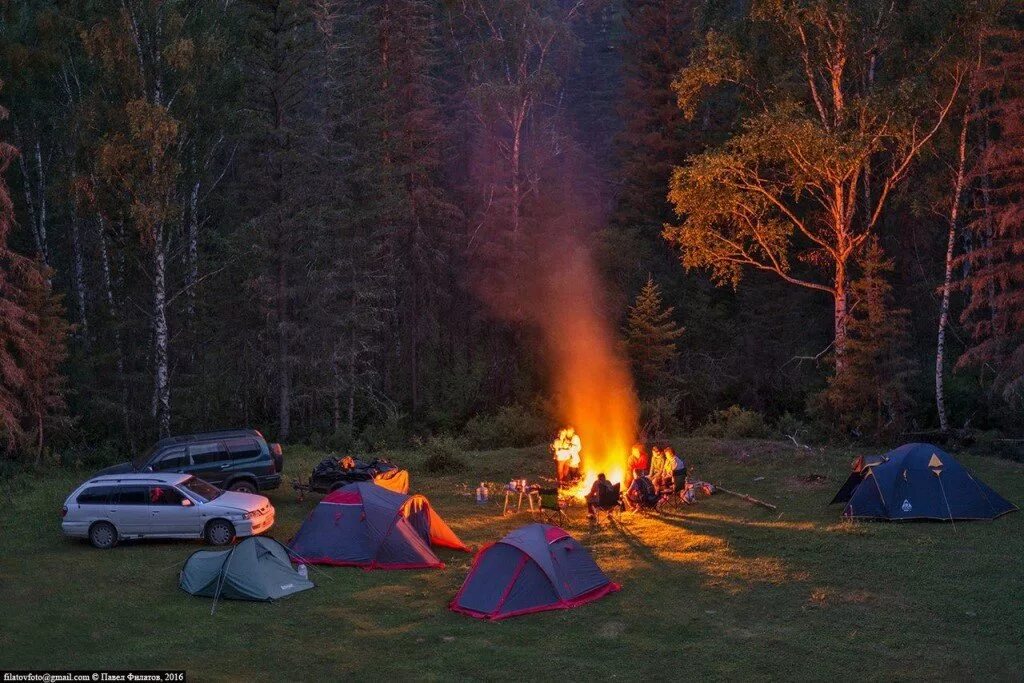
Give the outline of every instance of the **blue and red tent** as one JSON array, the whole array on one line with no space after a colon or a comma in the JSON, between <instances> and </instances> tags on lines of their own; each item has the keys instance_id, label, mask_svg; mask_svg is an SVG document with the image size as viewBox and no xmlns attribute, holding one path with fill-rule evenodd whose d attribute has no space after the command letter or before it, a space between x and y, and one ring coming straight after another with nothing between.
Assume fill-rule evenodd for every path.
<instances>
[{"instance_id":1,"label":"blue and red tent","mask_svg":"<svg viewBox=\"0 0 1024 683\"><path fill-rule=\"evenodd\" d=\"M357 482L339 489L326 496L310 514L289 545L294 555L306 563L342 566L358 566L370 569L404 569L443 568L443 564L433 551L432 546L444 547L469 552L469 548L461 541L421 495L410 496L389 490L370 482Z\"/></svg>"},{"instance_id":2,"label":"blue and red tent","mask_svg":"<svg viewBox=\"0 0 1024 683\"><path fill-rule=\"evenodd\" d=\"M561 528L543 524L531 524L512 531L498 542L482 548L475 557L469 574L450 605L451 610L477 618L495 620L540 611L572 608L596 600L620 589L619 585L608 579L585 548Z\"/></svg>"}]
</instances>

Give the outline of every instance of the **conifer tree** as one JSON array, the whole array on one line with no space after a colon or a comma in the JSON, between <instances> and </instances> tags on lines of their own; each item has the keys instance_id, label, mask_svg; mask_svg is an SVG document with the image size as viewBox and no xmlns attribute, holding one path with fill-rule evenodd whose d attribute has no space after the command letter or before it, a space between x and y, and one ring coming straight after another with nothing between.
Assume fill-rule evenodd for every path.
<instances>
[{"instance_id":1,"label":"conifer tree","mask_svg":"<svg viewBox=\"0 0 1024 683\"><path fill-rule=\"evenodd\" d=\"M668 380L672 362L677 355L676 341L685 331L673 321L674 307L663 306L661 290L651 276L647 281L629 310L625 333L627 350L642 392L655 391Z\"/></svg>"},{"instance_id":2,"label":"conifer tree","mask_svg":"<svg viewBox=\"0 0 1024 683\"><path fill-rule=\"evenodd\" d=\"M994 389L1005 397L1019 404L1024 380L1024 260L1021 246L1024 242L1024 51L1021 47L1024 36L1024 10L1009 11L1002 25L988 36L992 51L979 76L978 128L983 132L982 148L971 178L977 190L969 210L970 248L958 261L964 272L962 286L969 296L961 318L971 333L971 344L958 361L959 366L983 367L994 372Z\"/></svg>"},{"instance_id":3,"label":"conifer tree","mask_svg":"<svg viewBox=\"0 0 1024 683\"><path fill-rule=\"evenodd\" d=\"M827 413L825 417L846 433L869 433L876 436L886 433L901 431L912 403L906 386L914 365L905 356L909 341L908 310L894 308L892 287L889 281L893 266L876 240L870 240L862 259L862 275L851 283L852 308L849 324L849 336L847 348L847 371L831 378L828 387L821 397L821 406Z\"/></svg>"}]
</instances>

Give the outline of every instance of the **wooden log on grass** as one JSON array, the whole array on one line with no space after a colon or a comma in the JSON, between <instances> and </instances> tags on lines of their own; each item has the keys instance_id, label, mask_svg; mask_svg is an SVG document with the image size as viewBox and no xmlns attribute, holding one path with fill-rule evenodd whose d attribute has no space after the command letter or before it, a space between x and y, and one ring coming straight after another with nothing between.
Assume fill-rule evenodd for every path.
<instances>
[{"instance_id":1,"label":"wooden log on grass","mask_svg":"<svg viewBox=\"0 0 1024 683\"><path fill-rule=\"evenodd\" d=\"M741 499L753 504L763 507L773 512L777 512L777 507L774 505L761 500L749 495L729 490L717 485L715 485L716 492L724 493Z\"/></svg>"}]
</instances>

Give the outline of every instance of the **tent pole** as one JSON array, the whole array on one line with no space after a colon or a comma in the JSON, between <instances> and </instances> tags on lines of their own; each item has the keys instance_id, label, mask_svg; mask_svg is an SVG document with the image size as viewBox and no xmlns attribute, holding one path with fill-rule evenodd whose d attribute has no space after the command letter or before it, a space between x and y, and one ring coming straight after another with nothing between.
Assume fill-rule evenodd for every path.
<instances>
[{"instance_id":1,"label":"tent pole","mask_svg":"<svg viewBox=\"0 0 1024 683\"><path fill-rule=\"evenodd\" d=\"M943 497L947 507L947 511L949 514L949 520L953 526L954 532L957 532L954 519L948 501L941 478L940 474L936 474L938 480L940 484L940 490L942 491Z\"/></svg>"},{"instance_id":2,"label":"tent pole","mask_svg":"<svg viewBox=\"0 0 1024 683\"><path fill-rule=\"evenodd\" d=\"M304 566L312 568L332 581L334 579L325 571L320 569L313 564L309 563L307 559L291 550L288 546L281 544L282 547L290 554L297 558Z\"/></svg>"},{"instance_id":3,"label":"tent pole","mask_svg":"<svg viewBox=\"0 0 1024 683\"><path fill-rule=\"evenodd\" d=\"M211 608L211 616L214 614L219 596L220 595L228 563L229 563L237 546L236 544L230 550L222 565L217 589L215 593L213 604Z\"/></svg>"}]
</instances>

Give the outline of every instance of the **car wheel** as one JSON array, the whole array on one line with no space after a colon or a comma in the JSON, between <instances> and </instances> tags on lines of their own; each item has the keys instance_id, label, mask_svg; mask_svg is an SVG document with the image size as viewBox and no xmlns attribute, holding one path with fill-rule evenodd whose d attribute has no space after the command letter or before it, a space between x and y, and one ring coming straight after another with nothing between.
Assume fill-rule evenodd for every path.
<instances>
[{"instance_id":1,"label":"car wheel","mask_svg":"<svg viewBox=\"0 0 1024 683\"><path fill-rule=\"evenodd\" d=\"M235 536L235 530L232 524L225 520L213 520L207 525L205 535L206 542L211 545L218 546L222 546L231 543Z\"/></svg>"},{"instance_id":2,"label":"car wheel","mask_svg":"<svg viewBox=\"0 0 1024 683\"><path fill-rule=\"evenodd\" d=\"M94 547L100 549L109 549L116 545L118 539L118 535L115 527L111 524L107 522L97 522L90 527L89 534L89 540Z\"/></svg>"},{"instance_id":3,"label":"car wheel","mask_svg":"<svg viewBox=\"0 0 1024 683\"><path fill-rule=\"evenodd\" d=\"M253 483L247 480L241 480L231 484L229 488L230 491L252 494L257 493L257 488Z\"/></svg>"}]
</instances>

